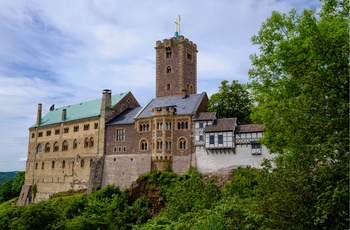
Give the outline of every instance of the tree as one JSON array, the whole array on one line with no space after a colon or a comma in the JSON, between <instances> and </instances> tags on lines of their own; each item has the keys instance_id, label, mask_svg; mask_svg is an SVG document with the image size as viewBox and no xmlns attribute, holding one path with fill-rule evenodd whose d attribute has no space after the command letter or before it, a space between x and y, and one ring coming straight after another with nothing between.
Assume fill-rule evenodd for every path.
<instances>
[{"instance_id":1,"label":"tree","mask_svg":"<svg viewBox=\"0 0 350 230\"><path fill-rule=\"evenodd\" d=\"M265 136L261 141L273 152L282 155L275 160L277 176L294 190L290 190L280 189L276 194L284 199L277 203L286 205L295 202L303 202L299 209L294 204L293 209L285 210L289 215L293 212L294 221L309 223L301 228L319 228L338 229L347 228L348 217L347 213L349 205L348 195L349 169L349 60L349 29L348 25L349 13L349 0L325 0L320 14L316 15L315 11L305 10L299 15L296 10L292 10L289 15L273 12L271 17L263 24L258 34L252 38L252 43L260 46L260 55L251 55L253 68L249 70L253 98L258 104L253 113L253 118L258 119L265 125Z\"/></svg>"},{"instance_id":2,"label":"tree","mask_svg":"<svg viewBox=\"0 0 350 230\"><path fill-rule=\"evenodd\" d=\"M250 122L251 107L252 103L249 97L249 93L245 84L239 84L237 80L233 80L231 86L227 80L223 80L219 88L219 92L212 95L209 100L209 106L208 110L216 113L219 118L226 117L226 118L231 117L237 117L238 122L241 124L245 124Z\"/></svg>"},{"instance_id":3,"label":"tree","mask_svg":"<svg viewBox=\"0 0 350 230\"><path fill-rule=\"evenodd\" d=\"M25 172L18 172L14 178L3 183L1 187L0 188L0 203L11 199L19 196L21 191L22 186L24 183L25 176Z\"/></svg>"}]
</instances>

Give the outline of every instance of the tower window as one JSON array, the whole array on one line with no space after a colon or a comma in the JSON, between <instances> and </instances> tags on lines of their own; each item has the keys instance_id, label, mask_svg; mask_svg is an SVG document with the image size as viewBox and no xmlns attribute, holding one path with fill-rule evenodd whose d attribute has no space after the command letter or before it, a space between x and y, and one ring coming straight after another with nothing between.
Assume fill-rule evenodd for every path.
<instances>
[{"instance_id":1,"label":"tower window","mask_svg":"<svg viewBox=\"0 0 350 230\"><path fill-rule=\"evenodd\" d=\"M166 69L166 74L168 74L172 73L172 69L171 66L167 66Z\"/></svg>"},{"instance_id":2,"label":"tower window","mask_svg":"<svg viewBox=\"0 0 350 230\"><path fill-rule=\"evenodd\" d=\"M187 52L187 59L191 61L192 61L192 52L188 51Z\"/></svg>"},{"instance_id":3,"label":"tower window","mask_svg":"<svg viewBox=\"0 0 350 230\"><path fill-rule=\"evenodd\" d=\"M166 49L166 58L169 59L167 58L172 58L172 48L168 46L169 47L164 48Z\"/></svg>"},{"instance_id":4,"label":"tower window","mask_svg":"<svg viewBox=\"0 0 350 230\"><path fill-rule=\"evenodd\" d=\"M171 90L171 86L169 82L166 87L166 90L169 91Z\"/></svg>"}]
</instances>

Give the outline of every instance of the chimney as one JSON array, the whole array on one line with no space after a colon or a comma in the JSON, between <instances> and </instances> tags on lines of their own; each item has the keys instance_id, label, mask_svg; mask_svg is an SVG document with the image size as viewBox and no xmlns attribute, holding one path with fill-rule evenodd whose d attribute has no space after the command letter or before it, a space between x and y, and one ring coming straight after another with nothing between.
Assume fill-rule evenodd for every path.
<instances>
[{"instance_id":1,"label":"chimney","mask_svg":"<svg viewBox=\"0 0 350 230\"><path fill-rule=\"evenodd\" d=\"M107 89L103 90L102 100L101 109L101 116L106 118L109 115L111 107L111 90Z\"/></svg>"},{"instance_id":2,"label":"chimney","mask_svg":"<svg viewBox=\"0 0 350 230\"><path fill-rule=\"evenodd\" d=\"M64 121L66 119L67 109L63 109L62 112L62 116L61 120Z\"/></svg>"},{"instance_id":3,"label":"chimney","mask_svg":"<svg viewBox=\"0 0 350 230\"><path fill-rule=\"evenodd\" d=\"M42 105L40 102L38 105L37 115L37 119L36 124L37 126L40 125L42 118Z\"/></svg>"}]
</instances>

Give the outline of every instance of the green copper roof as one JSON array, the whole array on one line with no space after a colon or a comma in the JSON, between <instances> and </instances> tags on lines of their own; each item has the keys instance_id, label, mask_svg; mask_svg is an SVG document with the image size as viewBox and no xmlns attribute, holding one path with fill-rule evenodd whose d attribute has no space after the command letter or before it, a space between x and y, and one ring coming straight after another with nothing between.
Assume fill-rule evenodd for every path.
<instances>
[{"instance_id":1,"label":"green copper roof","mask_svg":"<svg viewBox=\"0 0 350 230\"><path fill-rule=\"evenodd\" d=\"M62 110L66 108L66 118L63 122L67 122L86 118L95 117L100 115L101 106L102 102L102 98L95 100L84 102L78 104L70 105L54 109L50 111L45 115L42 118L41 122L39 126L43 126L55 124L62 122ZM123 93L111 96L111 102L113 108L123 97L130 92L125 92L127 93ZM30 127L31 129L38 126L35 124Z\"/></svg>"}]
</instances>

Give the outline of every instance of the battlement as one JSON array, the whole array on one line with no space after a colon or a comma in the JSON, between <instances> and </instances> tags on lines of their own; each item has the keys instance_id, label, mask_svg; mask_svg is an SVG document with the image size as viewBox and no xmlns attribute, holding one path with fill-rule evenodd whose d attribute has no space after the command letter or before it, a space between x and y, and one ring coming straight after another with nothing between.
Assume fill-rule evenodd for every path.
<instances>
[{"instance_id":1,"label":"battlement","mask_svg":"<svg viewBox=\"0 0 350 230\"><path fill-rule=\"evenodd\" d=\"M197 50L197 45L193 42L186 38L182 35L180 35L177 40L175 37L173 37L169 39L163 39L163 41L158 40L156 43L156 49L159 48L163 48L167 46L172 46L170 45L175 44L184 43L192 47Z\"/></svg>"}]
</instances>

